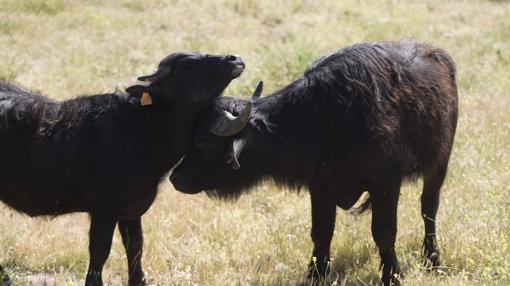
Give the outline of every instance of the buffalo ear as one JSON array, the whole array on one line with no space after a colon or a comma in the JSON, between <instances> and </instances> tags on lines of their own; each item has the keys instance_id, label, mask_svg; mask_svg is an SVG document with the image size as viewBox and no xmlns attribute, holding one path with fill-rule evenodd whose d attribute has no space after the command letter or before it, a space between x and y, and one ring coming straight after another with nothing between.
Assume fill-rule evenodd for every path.
<instances>
[{"instance_id":1,"label":"buffalo ear","mask_svg":"<svg viewBox=\"0 0 510 286\"><path fill-rule=\"evenodd\" d=\"M141 97L144 92L148 91L148 86L140 85L132 85L134 86L130 86L125 90L129 95L137 97Z\"/></svg>"},{"instance_id":2,"label":"buffalo ear","mask_svg":"<svg viewBox=\"0 0 510 286\"><path fill-rule=\"evenodd\" d=\"M246 144L246 139L242 137L241 138L237 138L233 140L232 144L231 157L230 163L231 163L233 168L236 170L240 169L240 165L238 159L242 152Z\"/></svg>"},{"instance_id":3,"label":"buffalo ear","mask_svg":"<svg viewBox=\"0 0 510 286\"><path fill-rule=\"evenodd\" d=\"M134 85L127 88L126 91L129 95L140 100L140 105L145 106L155 104L164 96L164 92L158 88L150 85Z\"/></svg>"}]
</instances>

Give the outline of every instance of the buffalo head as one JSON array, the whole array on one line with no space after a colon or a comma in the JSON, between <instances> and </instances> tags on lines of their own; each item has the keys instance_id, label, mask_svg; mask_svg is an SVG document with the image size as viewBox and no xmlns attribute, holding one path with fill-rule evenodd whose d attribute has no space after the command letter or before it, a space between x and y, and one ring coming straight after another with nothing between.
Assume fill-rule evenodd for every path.
<instances>
[{"instance_id":1,"label":"buffalo head","mask_svg":"<svg viewBox=\"0 0 510 286\"><path fill-rule=\"evenodd\" d=\"M211 55L194 52L192 53L174 53L169 55L160 62L156 71L150 75L142 76L137 79L144 84L135 85L125 89L129 94L141 97L146 95L151 97L149 103L176 101L181 105L187 102L191 104L198 104L220 95L222 91L226 88L231 81L241 75L245 67L243 60L238 55Z\"/></svg>"},{"instance_id":2,"label":"buffalo head","mask_svg":"<svg viewBox=\"0 0 510 286\"><path fill-rule=\"evenodd\" d=\"M260 82L250 100L246 100L227 97L221 97L216 99L214 108L199 122L192 147L183 160L171 175L170 179L175 188L182 192L192 194L205 190L228 188L231 184L230 180L234 180L238 177L241 166L240 156L248 141L249 134L246 130L252 113L252 102L262 93L263 83Z\"/></svg>"}]
</instances>

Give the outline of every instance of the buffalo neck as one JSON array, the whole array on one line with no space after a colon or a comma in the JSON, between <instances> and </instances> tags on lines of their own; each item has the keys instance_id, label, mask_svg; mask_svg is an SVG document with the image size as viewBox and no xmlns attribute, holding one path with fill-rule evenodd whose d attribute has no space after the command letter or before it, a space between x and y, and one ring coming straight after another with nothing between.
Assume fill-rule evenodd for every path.
<instances>
[{"instance_id":1,"label":"buffalo neck","mask_svg":"<svg viewBox=\"0 0 510 286\"><path fill-rule=\"evenodd\" d=\"M252 148L256 149L251 161L257 161L267 177L272 177L277 182L285 185L296 186L307 184L313 179L315 171L324 161L324 156L327 151L329 138L324 138L335 128L333 114L331 110L333 103L326 95L325 87L305 75L278 91L270 95L257 100L254 104L254 110L249 132L254 132L258 134L252 137L255 141ZM260 163L261 159L268 164Z\"/></svg>"},{"instance_id":2,"label":"buffalo neck","mask_svg":"<svg viewBox=\"0 0 510 286\"><path fill-rule=\"evenodd\" d=\"M170 169L180 158L185 153L186 149L190 144L192 129L197 107L190 107L183 104L182 106L175 106L163 103L151 106L138 106L130 111L130 123L125 127L128 132L132 134L129 138L133 141L129 143L130 147L134 153L139 153L139 156L133 156L141 160L140 164L144 164L146 168L159 175L162 175Z\"/></svg>"}]
</instances>

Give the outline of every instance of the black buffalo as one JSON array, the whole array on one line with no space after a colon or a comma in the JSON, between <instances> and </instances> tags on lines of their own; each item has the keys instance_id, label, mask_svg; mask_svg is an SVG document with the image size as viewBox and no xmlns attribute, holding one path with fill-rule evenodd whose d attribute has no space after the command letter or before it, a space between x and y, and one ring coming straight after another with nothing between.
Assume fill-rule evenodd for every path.
<instances>
[{"instance_id":1,"label":"black buffalo","mask_svg":"<svg viewBox=\"0 0 510 286\"><path fill-rule=\"evenodd\" d=\"M312 205L312 225L311 236L314 243L313 255L317 260L318 275L326 273L335 221L336 206L346 209L352 208L365 190L370 196L361 208L372 207L372 235L379 250L382 266L382 280L385 285L396 283L401 272L394 247L397 229L397 204L402 181L423 177L424 184L421 199L423 220L425 224L424 253L429 265L436 267L440 265L435 223L440 191L446 173L456 127L458 109L454 62L446 52L431 45L410 41L405 41L356 44L340 50L315 62L301 77L282 89L266 97L249 101L230 98L219 98L215 108L199 123L193 147L170 177L177 190L187 193L196 193L206 189L214 197L233 198L264 179L272 177L278 184L297 188L303 186L309 188Z\"/></svg>"},{"instance_id":2,"label":"black buffalo","mask_svg":"<svg viewBox=\"0 0 510 286\"><path fill-rule=\"evenodd\" d=\"M244 70L244 63L239 56L219 56L194 53L174 53L162 60L155 74L138 78L147 83L129 87L123 92L80 97L66 101L56 101L8 83L0 82L0 200L17 211L33 216L53 216L74 212L89 212L91 220L89 238L90 262L85 285L102 285L101 272L110 250L115 224L119 227L129 264L129 285L145 285L141 262L143 240L141 222L141 217L149 208L156 196L158 185L162 177L183 155L191 143L193 126L198 115L224 90L231 80L239 76ZM8 277L4 275L4 280L10 283Z\"/></svg>"}]
</instances>

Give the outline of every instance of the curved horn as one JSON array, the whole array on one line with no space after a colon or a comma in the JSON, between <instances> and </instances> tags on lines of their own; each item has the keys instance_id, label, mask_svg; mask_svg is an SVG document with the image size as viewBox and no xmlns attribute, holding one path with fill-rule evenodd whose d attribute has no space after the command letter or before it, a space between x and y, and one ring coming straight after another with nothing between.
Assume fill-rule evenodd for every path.
<instances>
[{"instance_id":1,"label":"curved horn","mask_svg":"<svg viewBox=\"0 0 510 286\"><path fill-rule=\"evenodd\" d=\"M170 73L171 69L169 67L165 66L158 68L158 70L154 73L150 75L138 77L139 82L140 81L149 82L155 82L160 80L170 75Z\"/></svg>"},{"instance_id":2,"label":"curved horn","mask_svg":"<svg viewBox=\"0 0 510 286\"><path fill-rule=\"evenodd\" d=\"M257 86L255 90L251 96L251 100L253 100L260 97L263 89L263 81L260 81Z\"/></svg>"},{"instance_id":3,"label":"curved horn","mask_svg":"<svg viewBox=\"0 0 510 286\"><path fill-rule=\"evenodd\" d=\"M251 112L251 103L245 100L245 107L238 111L239 115L236 117L231 113L227 111L223 110L223 116L219 118L213 127L211 131L214 134L218 136L232 136L238 133L245 127L249 120Z\"/></svg>"}]
</instances>

